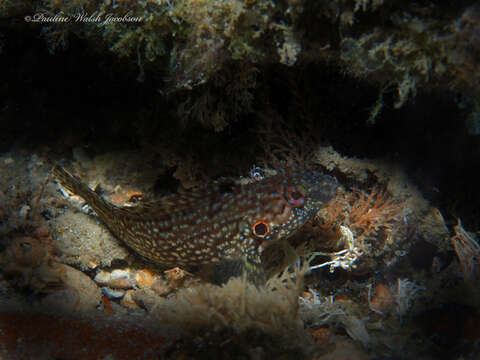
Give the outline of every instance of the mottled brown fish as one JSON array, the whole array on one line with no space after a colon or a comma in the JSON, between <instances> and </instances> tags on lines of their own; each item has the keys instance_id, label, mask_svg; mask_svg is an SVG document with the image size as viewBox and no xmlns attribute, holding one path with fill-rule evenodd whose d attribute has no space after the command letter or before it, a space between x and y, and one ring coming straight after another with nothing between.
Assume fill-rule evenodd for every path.
<instances>
[{"instance_id":1,"label":"mottled brown fish","mask_svg":"<svg viewBox=\"0 0 480 360\"><path fill-rule=\"evenodd\" d=\"M337 188L336 178L309 170L280 170L278 174L246 185L215 185L186 194L172 195L165 198L156 203L142 205L135 207L118 207L106 201L77 178L59 166L54 166L53 172L60 184L70 191L84 198L114 235L139 254L153 262L166 266L191 266L214 263L220 266L222 272L239 275L244 271L261 268L260 256L264 248L277 240L289 237L315 215L321 207L335 195Z\"/></svg>"}]
</instances>

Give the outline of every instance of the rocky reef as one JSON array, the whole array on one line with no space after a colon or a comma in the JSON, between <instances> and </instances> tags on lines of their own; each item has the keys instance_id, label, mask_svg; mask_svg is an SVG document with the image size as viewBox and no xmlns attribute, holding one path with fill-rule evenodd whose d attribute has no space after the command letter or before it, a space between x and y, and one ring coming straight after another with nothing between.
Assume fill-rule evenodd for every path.
<instances>
[{"instance_id":1,"label":"rocky reef","mask_svg":"<svg viewBox=\"0 0 480 360\"><path fill-rule=\"evenodd\" d=\"M290 1L243 0L43 1L5 0L0 3L0 62L3 80L0 95L0 357L7 359L265 359L273 356L283 359L474 359L478 358L480 299L478 289L480 250L479 182L475 170L480 162L479 86L480 82L480 9L474 1L443 3L370 0ZM52 174L52 164L61 164L111 205L132 209L167 200L175 213L174 198L185 214L185 199L198 197L204 187L213 186L224 195L234 186L251 186L291 168L305 168L334 177L339 185L334 198L289 237L265 247L260 256L265 282L251 283L246 276L234 277L221 284L209 282L208 270L200 266L166 266L146 260L113 235L83 198L59 185ZM300 208L307 189L287 187L280 196ZM271 230L263 218L251 229L263 236Z\"/></svg>"}]
</instances>

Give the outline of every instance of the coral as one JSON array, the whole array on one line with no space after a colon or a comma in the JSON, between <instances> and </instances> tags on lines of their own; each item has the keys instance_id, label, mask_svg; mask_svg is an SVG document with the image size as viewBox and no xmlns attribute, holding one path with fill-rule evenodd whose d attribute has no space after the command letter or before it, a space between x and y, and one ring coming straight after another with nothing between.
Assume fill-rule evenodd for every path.
<instances>
[{"instance_id":1,"label":"coral","mask_svg":"<svg viewBox=\"0 0 480 360\"><path fill-rule=\"evenodd\" d=\"M153 316L161 320L196 332L203 329L212 329L216 331L223 329L230 329L239 334L248 331L261 331L287 339L292 337L302 342L303 326L297 315L298 307L297 299L301 289L302 277L298 276L296 283L284 278L271 280L267 287L257 287L247 282L245 278L234 278L222 287L209 284L203 284L178 291L174 297L168 298L158 303L154 309Z\"/></svg>"},{"instance_id":2,"label":"coral","mask_svg":"<svg viewBox=\"0 0 480 360\"><path fill-rule=\"evenodd\" d=\"M261 64L271 63L273 59L288 66L293 65L301 52L300 37L291 24L289 15L285 17L283 6L276 5L270 0L263 0L252 2L245 0L189 0L167 1L163 0L100 2L89 0L68 1L46 0L35 6L23 1L26 15L31 17L40 14L51 19L59 15L69 21L40 21L31 23L46 41L49 51L54 53L66 48L73 36L77 36L90 42L95 50L101 52L110 51L117 56L138 65L138 81L162 78L168 80L159 84L159 92L169 95L169 106L176 108L176 120L181 124L191 120L220 131L233 122L253 111L254 91L257 86L256 78ZM0 14L8 13L9 5L4 5L5 9ZM6 0L6 4L15 4L17 0ZM122 21L109 21L110 18L127 19Z\"/></svg>"},{"instance_id":3,"label":"coral","mask_svg":"<svg viewBox=\"0 0 480 360\"><path fill-rule=\"evenodd\" d=\"M339 224L343 224L353 232L357 245L362 249L364 249L366 239L370 237L377 237L382 230L387 236L392 230L392 223L401 216L403 211L403 204L394 201L384 190L375 188L368 192L361 190L356 190L349 192L339 191L335 200L328 203L325 208L321 209L317 215L315 223L320 231L324 233L329 240L334 241L339 239Z\"/></svg>"},{"instance_id":4,"label":"coral","mask_svg":"<svg viewBox=\"0 0 480 360\"><path fill-rule=\"evenodd\" d=\"M227 125L239 120L242 116L252 112L254 103L254 92L257 84L256 81L259 71L257 67L252 64L244 62L229 63L225 65L225 68L215 72L208 83L202 86L195 92L184 92L179 95L177 110L177 116L185 121L195 121L200 123L206 127L212 127L217 132L222 131Z\"/></svg>"},{"instance_id":5,"label":"coral","mask_svg":"<svg viewBox=\"0 0 480 360\"><path fill-rule=\"evenodd\" d=\"M387 192L375 188L369 193L357 190L352 192L349 202L351 206L348 217L348 223L350 228L356 233L357 237L366 236L367 234L376 235L381 228L391 231L391 222L401 214L402 210L402 205L394 202L392 198L385 193Z\"/></svg>"},{"instance_id":6,"label":"coral","mask_svg":"<svg viewBox=\"0 0 480 360\"><path fill-rule=\"evenodd\" d=\"M403 2L390 3L379 0L340 0L312 3L304 0L275 3L270 0L195 0L160 0L101 2L90 0L65 1L47 0L35 5L28 1L4 0L0 6L0 16L40 13L50 16L61 14L71 20L67 22L35 23L53 53L67 46L72 35L76 35L92 43L100 51L110 51L137 64L139 80L162 77L168 79L168 83L160 89L163 93L187 92L205 84L202 94L184 94L174 101L180 112L184 112L217 130L238 117L251 111L251 100L245 101L258 85L252 80L242 90L242 101L238 101L236 89L222 93L223 82L215 77L220 73L229 80L227 84L235 88L238 66L257 68L272 64L291 66L308 62L333 61L351 75L370 81L380 86L381 92L394 90L397 94L393 105L398 108L414 97L421 87L453 87L465 93L478 94L480 52L478 44L478 28L479 6L459 4L456 8L441 4L420 6ZM238 106L230 119L231 104ZM108 18L131 19L124 21L109 21Z\"/></svg>"},{"instance_id":7,"label":"coral","mask_svg":"<svg viewBox=\"0 0 480 360\"><path fill-rule=\"evenodd\" d=\"M465 9L458 18L453 20L449 17L441 18L430 14L432 10L427 10L423 14L403 12L393 12L390 16L391 28L371 27L371 32L365 32L355 37L343 37L340 57L348 66L348 71L357 76L362 77L376 78L380 82L382 87L396 87L397 94L394 104L395 109L402 107L409 98L415 97L418 85L426 85L438 80L448 86L454 86L461 90L476 93L480 78L479 71L478 24L479 11L477 5ZM364 5L368 2L363 2L362 7L366 10Z\"/></svg>"},{"instance_id":8,"label":"coral","mask_svg":"<svg viewBox=\"0 0 480 360\"><path fill-rule=\"evenodd\" d=\"M450 240L454 248L461 266L462 272L465 280L470 287L479 295L478 290L480 282L480 246L475 238L471 234L464 230L460 220L459 219L457 224L454 228L455 234Z\"/></svg>"},{"instance_id":9,"label":"coral","mask_svg":"<svg viewBox=\"0 0 480 360\"><path fill-rule=\"evenodd\" d=\"M385 188L387 193L394 199L403 205L405 211L404 215L407 222L414 222L420 218L423 218L424 214L429 211L430 207L428 203L423 197L418 188L401 167L390 162L378 161L367 159L360 159L343 156L330 146L317 146L311 157L314 165L323 167L328 171L335 173L339 173L346 177L348 181L361 184L362 189L371 186L372 180L382 188Z\"/></svg>"},{"instance_id":10,"label":"coral","mask_svg":"<svg viewBox=\"0 0 480 360\"><path fill-rule=\"evenodd\" d=\"M256 161L265 168L280 168L284 166L302 166L307 168L313 165L313 154L312 149L316 148L316 141L308 132L307 127L299 134L290 126L288 126L279 114L270 111L262 116L263 121L261 125L256 131L262 155Z\"/></svg>"},{"instance_id":11,"label":"coral","mask_svg":"<svg viewBox=\"0 0 480 360\"><path fill-rule=\"evenodd\" d=\"M284 34L285 41L282 45L278 47L277 51L280 57L280 63L290 66L294 65L301 50L301 45L294 32L289 27L285 27Z\"/></svg>"},{"instance_id":12,"label":"coral","mask_svg":"<svg viewBox=\"0 0 480 360\"><path fill-rule=\"evenodd\" d=\"M50 45L52 51L68 41L68 32L85 35L98 39L99 34L109 49L120 56L134 59L139 67L139 79L143 80L145 67L150 64L169 63L173 89L191 89L206 82L228 61L235 60L258 62L277 49L281 49L285 62L292 63L299 50L297 45L284 45L296 43L290 26L277 24L271 19L278 11L272 1L267 0L257 1L254 5L247 1L233 0L214 1L210 0L149 1L133 2L122 1L117 3L80 0L71 2L48 0L35 10L51 15L60 14L70 19L66 24L46 24L42 31ZM120 18L129 17L129 21L108 21L116 17ZM273 42L271 36L272 32L277 34Z\"/></svg>"},{"instance_id":13,"label":"coral","mask_svg":"<svg viewBox=\"0 0 480 360\"><path fill-rule=\"evenodd\" d=\"M454 48L448 53L448 61L454 69L455 73L455 83L461 86L474 88L479 86L480 82L480 24L480 8L478 4L466 8L458 19L451 24L450 29L453 33L451 41Z\"/></svg>"},{"instance_id":14,"label":"coral","mask_svg":"<svg viewBox=\"0 0 480 360\"><path fill-rule=\"evenodd\" d=\"M22 276L22 280L18 284L26 285L30 284L32 279L32 273L37 269L43 265L45 265L51 256L50 252L52 239L47 231L47 236L34 236L36 235L18 237L13 240L2 255L1 263L6 274L16 275L17 274Z\"/></svg>"},{"instance_id":15,"label":"coral","mask_svg":"<svg viewBox=\"0 0 480 360\"><path fill-rule=\"evenodd\" d=\"M372 11L376 11L379 7L383 5L384 1L385 0L355 0L355 3L353 11L356 12L361 10L364 12L368 10Z\"/></svg>"},{"instance_id":16,"label":"coral","mask_svg":"<svg viewBox=\"0 0 480 360\"><path fill-rule=\"evenodd\" d=\"M320 165L335 173L340 173L361 182L366 182L375 173L377 186L371 187L369 191L357 189L348 191L340 187L335 198L324 206L317 214L312 225L305 228L304 239L297 239L292 242L293 247L283 243L283 264L287 264L301 256L310 264L310 271L327 266L333 271L338 267L348 270L355 269L359 265L358 259L366 255L371 258L388 253L388 257L396 258L392 249L407 246L404 236L397 235L405 229L404 225L410 212L409 205L423 212L424 203L418 203L419 196L415 188L404 184L407 180L402 177L396 169L390 169L387 165L380 166L367 160L344 158L331 149L315 146L315 139L305 131L299 134L282 124L279 118L272 114L258 131L259 141L263 150L263 156L258 159L258 163L277 168L299 165L314 167ZM264 261L271 266L280 266L282 254L279 248L264 255ZM329 261L318 264L314 259L320 255L330 257ZM265 169L258 167L260 176ZM366 261L365 264L369 263L373 266L373 262ZM317 147L318 151L311 151ZM314 236L309 235L310 231ZM273 124L272 119L276 120Z\"/></svg>"},{"instance_id":17,"label":"coral","mask_svg":"<svg viewBox=\"0 0 480 360\"><path fill-rule=\"evenodd\" d=\"M230 124L252 113L257 101L269 102L260 94L264 89L257 80L258 74L267 74L272 65L282 69L293 66L303 70L303 64L335 64L354 77L366 80L378 86L379 96L367 121L373 125L384 104L388 106L394 91L393 107L400 108L424 88L452 88L470 96L478 97L479 69L478 25L479 9L477 5L459 4L455 7L441 4L420 6L403 2L390 3L379 0L360 0L313 2L304 0L275 3L270 0L190 0L100 1L88 0L68 1L46 0L36 4L28 1L4 0L0 9L0 17L41 13L51 17L60 14L71 20L67 22L43 22L22 24L38 31L45 40L50 51L57 52L66 47L72 38L81 37L99 53L110 52L123 60L128 71L138 71L138 80L153 82L170 112L168 116L182 126L188 122L199 123L220 132ZM109 21L111 17L131 20Z\"/></svg>"}]
</instances>

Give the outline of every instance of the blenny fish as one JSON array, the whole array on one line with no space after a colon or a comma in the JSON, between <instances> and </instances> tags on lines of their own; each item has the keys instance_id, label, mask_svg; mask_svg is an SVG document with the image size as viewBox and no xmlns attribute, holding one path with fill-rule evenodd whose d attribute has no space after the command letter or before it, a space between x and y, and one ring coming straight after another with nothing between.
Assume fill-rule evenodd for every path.
<instances>
[{"instance_id":1,"label":"blenny fish","mask_svg":"<svg viewBox=\"0 0 480 360\"><path fill-rule=\"evenodd\" d=\"M333 198L337 190L337 182L334 177L310 170L302 169L279 170L277 174L245 185L231 184L222 184L212 185L200 190L168 196L155 203L148 203L133 207L119 207L106 201L76 177L60 166L54 165L53 172L59 183L69 191L83 198L114 235L137 253L155 263L165 266L179 266L188 267L206 264L216 264L226 276L220 276L219 283L243 272L254 273L261 269L261 255L264 248L279 240L290 236L314 216L320 208Z\"/></svg>"}]
</instances>

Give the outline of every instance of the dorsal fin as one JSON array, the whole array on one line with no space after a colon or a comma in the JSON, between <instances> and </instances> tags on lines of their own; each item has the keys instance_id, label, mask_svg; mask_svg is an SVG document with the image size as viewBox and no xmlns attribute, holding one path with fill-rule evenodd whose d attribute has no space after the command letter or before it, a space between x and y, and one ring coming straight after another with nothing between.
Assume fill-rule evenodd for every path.
<instances>
[{"instance_id":1,"label":"dorsal fin","mask_svg":"<svg viewBox=\"0 0 480 360\"><path fill-rule=\"evenodd\" d=\"M211 202L213 199L222 197L223 194L232 192L235 185L232 181L225 179L207 186L190 190L180 190L179 193L166 196L156 201L142 203L137 206L118 206L106 201L97 194L75 176L71 174L59 165L53 166L53 172L62 185L72 192L84 198L91 207L97 212L101 212L104 217L109 217L108 212L113 212L121 216L146 218L157 217L174 213L190 207L194 207L205 202Z\"/></svg>"},{"instance_id":2,"label":"dorsal fin","mask_svg":"<svg viewBox=\"0 0 480 360\"><path fill-rule=\"evenodd\" d=\"M169 214L180 211L184 209L197 206L204 202L210 202L212 198L220 197L226 192L222 184L212 184L202 188L198 188L190 190L181 190L176 194L168 195L156 201L142 203L137 206L127 207L117 207L117 210L126 216L145 217L156 217Z\"/></svg>"}]
</instances>

